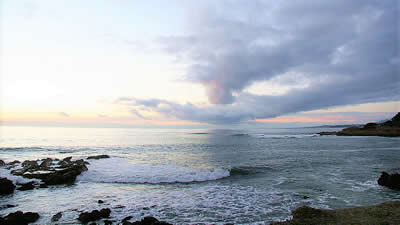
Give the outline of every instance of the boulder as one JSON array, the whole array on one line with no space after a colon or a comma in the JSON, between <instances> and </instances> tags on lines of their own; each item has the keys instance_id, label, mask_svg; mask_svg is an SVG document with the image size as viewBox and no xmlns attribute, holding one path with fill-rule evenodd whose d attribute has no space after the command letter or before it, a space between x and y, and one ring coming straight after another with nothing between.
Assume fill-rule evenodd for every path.
<instances>
[{"instance_id":1,"label":"boulder","mask_svg":"<svg viewBox=\"0 0 400 225\"><path fill-rule=\"evenodd\" d=\"M95 210L91 212L84 212L79 215L78 220L82 222L83 223L87 223L91 221L95 221L103 218L107 218L110 216L111 210L108 208L104 208L99 211L100 210Z\"/></svg>"},{"instance_id":2,"label":"boulder","mask_svg":"<svg viewBox=\"0 0 400 225\"><path fill-rule=\"evenodd\" d=\"M382 172L381 175L378 180L378 184L382 186L384 186L393 189L399 189L400 191L400 174L396 173L392 174L388 174L387 172Z\"/></svg>"},{"instance_id":3,"label":"boulder","mask_svg":"<svg viewBox=\"0 0 400 225\"><path fill-rule=\"evenodd\" d=\"M16 211L18 212L11 213L9 214L5 217L0 220L0 224L5 225L26 225L30 223L32 223L38 220L40 216L39 215L38 213L28 212L24 213L21 211Z\"/></svg>"},{"instance_id":4,"label":"boulder","mask_svg":"<svg viewBox=\"0 0 400 225\"><path fill-rule=\"evenodd\" d=\"M110 156L106 155L97 155L95 156L91 156L87 157L88 161L90 159L99 159L110 158Z\"/></svg>"},{"instance_id":5,"label":"boulder","mask_svg":"<svg viewBox=\"0 0 400 225\"><path fill-rule=\"evenodd\" d=\"M6 165L4 161L2 160L0 160L0 167L5 166Z\"/></svg>"},{"instance_id":6,"label":"boulder","mask_svg":"<svg viewBox=\"0 0 400 225\"><path fill-rule=\"evenodd\" d=\"M14 185L12 181L11 181L6 178L0 178L0 195L11 194L14 192L16 186Z\"/></svg>"},{"instance_id":7,"label":"boulder","mask_svg":"<svg viewBox=\"0 0 400 225\"><path fill-rule=\"evenodd\" d=\"M53 163L53 159L49 158L45 158L47 159L42 159L42 161L40 165L38 166L42 169L46 169L50 167Z\"/></svg>"},{"instance_id":8,"label":"boulder","mask_svg":"<svg viewBox=\"0 0 400 225\"><path fill-rule=\"evenodd\" d=\"M57 168L53 168L47 167L48 168L39 167L35 170L23 171L16 170L12 171L12 174L17 175L24 176L22 177L33 179L31 178L40 179L44 182L45 185L70 184L74 183L77 176L81 174L82 172L87 170L87 168L84 160L70 161L70 157L66 158L59 162L65 162ZM49 160L46 162L49 163Z\"/></svg>"},{"instance_id":9,"label":"boulder","mask_svg":"<svg viewBox=\"0 0 400 225\"><path fill-rule=\"evenodd\" d=\"M34 184L36 183L33 181L30 182L21 184L19 185L22 185L18 188L16 189L22 191L28 190L31 190L35 188Z\"/></svg>"},{"instance_id":10,"label":"boulder","mask_svg":"<svg viewBox=\"0 0 400 225\"><path fill-rule=\"evenodd\" d=\"M60 221L58 220L62 217L62 213L60 212L56 213L58 214L53 215L53 217L51 219L52 223L53 222Z\"/></svg>"},{"instance_id":11,"label":"boulder","mask_svg":"<svg viewBox=\"0 0 400 225\"><path fill-rule=\"evenodd\" d=\"M78 163L67 168L62 170L58 170L52 173L46 175L42 180L45 184L49 185L66 184L71 184L75 182L77 176L81 174L83 171L87 171L88 170L85 164L83 162L82 164Z\"/></svg>"},{"instance_id":12,"label":"boulder","mask_svg":"<svg viewBox=\"0 0 400 225\"><path fill-rule=\"evenodd\" d=\"M164 221L160 221L157 219L153 217L149 216L145 217L142 220L133 222L123 221L122 224L125 225L173 225Z\"/></svg>"}]
</instances>

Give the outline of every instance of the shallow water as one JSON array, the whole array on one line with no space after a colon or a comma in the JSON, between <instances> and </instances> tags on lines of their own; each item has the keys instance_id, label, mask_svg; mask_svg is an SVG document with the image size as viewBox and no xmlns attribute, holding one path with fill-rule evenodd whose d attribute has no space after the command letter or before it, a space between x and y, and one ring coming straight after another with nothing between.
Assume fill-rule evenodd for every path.
<instances>
[{"instance_id":1,"label":"shallow water","mask_svg":"<svg viewBox=\"0 0 400 225\"><path fill-rule=\"evenodd\" d=\"M376 181L382 171L400 171L400 139L383 137L343 137L314 135L320 131L331 130L318 128L233 130L210 130L107 128L59 128L1 127L0 140L0 158L6 161L44 158L49 157L63 158L69 156L76 158L84 158L90 155L109 154L111 159L90 160L89 170L78 177L75 185L53 187L28 191L17 191L14 195L0 197L0 205L11 204L19 205L14 208L0 210L1 216L17 210L40 212L41 217L39 223L48 224L52 215L61 211L63 215L59 223L75 223L79 211L98 209L109 206L112 210L112 220L120 220L129 215L137 219L150 215L175 224L220 223L251 224L266 224L270 222L289 218L291 209L304 205L332 209L375 204L391 200L400 199L399 193L378 186ZM9 176L8 171L0 168L0 176ZM98 199L104 200L104 204L97 204Z\"/></svg>"}]
</instances>

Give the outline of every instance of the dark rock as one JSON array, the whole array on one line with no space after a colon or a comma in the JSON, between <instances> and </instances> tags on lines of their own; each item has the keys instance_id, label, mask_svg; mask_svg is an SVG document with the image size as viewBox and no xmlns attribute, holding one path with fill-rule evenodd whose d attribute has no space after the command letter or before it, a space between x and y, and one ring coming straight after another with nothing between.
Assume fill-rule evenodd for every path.
<instances>
[{"instance_id":1,"label":"dark rock","mask_svg":"<svg viewBox=\"0 0 400 225\"><path fill-rule=\"evenodd\" d=\"M150 208L148 207L144 207L141 209L146 210L150 210Z\"/></svg>"},{"instance_id":2,"label":"dark rock","mask_svg":"<svg viewBox=\"0 0 400 225\"><path fill-rule=\"evenodd\" d=\"M39 166L40 168L45 169L49 168L53 163L53 159L49 158L45 158L47 159L42 159L42 161L40 165Z\"/></svg>"},{"instance_id":3,"label":"dark rock","mask_svg":"<svg viewBox=\"0 0 400 225\"><path fill-rule=\"evenodd\" d=\"M88 224L90 225L97 225L97 223L93 223L95 222Z\"/></svg>"},{"instance_id":4,"label":"dark rock","mask_svg":"<svg viewBox=\"0 0 400 225\"><path fill-rule=\"evenodd\" d=\"M116 205L118 206L112 207L116 209L125 208L125 206L121 205Z\"/></svg>"},{"instance_id":5,"label":"dark rock","mask_svg":"<svg viewBox=\"0 0 400 225\"><path fill-rule=\"evenodd\" d=\"M32 181L27 183L21 184L20 185L22 186L16 189L22 191L28 190L31 190L35 188L34 183L36 182Z\"/></svg>"},{"instance_id":6,"label":"dark rock","mask_svg":"<svg viewBox=\"0 0 400 225\"><path fill-rule=\"evenodd\" d=\"M377 123L366 123L368 124L364 125L362 129L376 129L378 125Z\"/></svg>"},{"instance_id":7,"label":"dark rock","mask_svg":"<svg viewBox=\"0 0 400 225\"><path fill-rule=\"evenodd\" d=\"M309 199L311 197L307 196L303 196L303 199Z\"/></svg>"},{"instance_id":8,"label":"dark rock","mask_svg":"<svg viewBox=\"0 0 400 225\"><path fill-rule=\"evenodd\" d=\"M5 166L6 165L4 161L2 160L0 160L0 167Z\"/></svg>"},{"instance_id":9,"label":"dark rock","mask_svg":"<svg viewBox=\"0 0 400 225\"><path fill-rule=\"evenodd\" d=\"M58 214L53 215L53 217L51 219L52 223L53 222L60 221L58 220L62 217L62 213L60 212L56 213Z\"/></svg>"},{"instance_id":10,"label":"dark rock","mask_svg":"<svg viewBox=\"0 0 400 225\"><path fill-rule=\"evenodd\" d=\"M16 205L8 204L0 206L0 210L3 210L4 209L16 207Z\"/></svg>"},{"instance_id":11,"label":"dark rock","mask_svg":"<svg viewBox=\"0 0 400 225\"><path fill-rule=\"evenodd\" d=\"M48 185L44 183L42 183L38 186L41 188L48 188Z\"/></svg>"},{"instance_id":12,"label":"dark rock","mask_svg":"<svg viewBox=\"0 0 400 225\"><path fill-rule=\"evenodd\" d=\"M122 222L128 221L134 217L131 216L127 216L129 217L125 217L121 222Z\"/></svg>"},{"instance_id":13,"label":"dark rock","mask_svg":"<svg viewBox=\"0 0 400 225\"><path fill-rule=\"evenodd\" d=\"M126 221L121 224L125 225L173 225L164 221L158 221L156 218L149 216L148 217L144 217L141 221L131 222Z\"/></svg>"},{"instance_id":14,"label":"dark rock","mask_svg":"<svg viewBox=\"0 0 400 225\"><path fill-rule=\"evenodd\" d=\"M100 204L104 203L104 201L102 200L98 200L99 205Z\"/></svg>"},{"instance_id":15,"label":"dark rock","mask_svg":"<svg viewBox=\"0 0 400 225\"><path fill-rule=\"evenodd\" d=\"M105 208L100 210L95 210L91 212L84 212L80 214L78 220L84 223L87 223L91 221L95 221L104 218L108 218L110 215L111 211L109 208Z\"/></svg>"},{"instance_id":16,"label":"dark rock","mask_svg":"<svg viewBox=\"0 0 400 225\"><path fill-rule=\"evenodd\" d=\"M38 213L28 212L24 213L21 211L16 211L18 212L11 213L4 217L2 223L0 224L9 225L25 225L37 221L39 218L40 217Z\"/></svg>"},{"instance_id":17,"label":"dark rock","mask_svg":"<svg viewBox=\"0 0 400 225\"><path fill-rule=\"evenodd\" d=\"M378 180L378 184L382 186L385 186L392 189L400 189L400 174L396 173L392 174L391 175L386 172L382 172L382 173Z\"/></svg>"},{"instance_id":18,"label":"dark rock","mask_svg":"<svg viewBox=\"0 0 400 225\"><path fill-rule=\"evenodd\" d=\"M26 160L22 163L22 167L25 169L34 169L40 166L38 165L37 161L30 160Z\"/></svg>"},{"instance_id":19,"label":"dark rock","mask_svg":"<svg viewBox=\"0 0 400 225\"><path fill-rule=\"evenodd\" d=\"M91 156L87 157L88 161L90 159L99 159L110 158L110 156L106 155L97 155L95 156Z\"/></svg>"},{"instance_id":20,"label":"dark rock","mask_svg":"<svg viewBox=\"0 0 400 225\"><path fill-rule=\"evenodd\" d=\"M104 225L112 225L113 222L109 220L104 220L103 223L104 221Z\"/></svg>"},{"instance_id":21,"label":"dark rock","mask_svg":"<svg viewBox=\"0 0 400 225\"><path fill-rule=\"evenodd\" d=\"M11 181L6 178L0 178L0 195L11 194L14 192L16 186L14 185L12 181Z\"/></svg>"},{"instance_id":22,"label":"dark rock","mask_svg":"<svg viewBox=\"0 0 400 225\"><path fill-rule=\"evenodd\" d=\"M35 171L29 171L22 174L23 177L40 179L47 185L67 184L71 184L75 182L76 177L82 173L82 172L87 170L84 160L70 161L70 157L69 157L61 162L66 162L58 168L50 168L47 170L40 169Z\"/></svg>"}]
</instances>

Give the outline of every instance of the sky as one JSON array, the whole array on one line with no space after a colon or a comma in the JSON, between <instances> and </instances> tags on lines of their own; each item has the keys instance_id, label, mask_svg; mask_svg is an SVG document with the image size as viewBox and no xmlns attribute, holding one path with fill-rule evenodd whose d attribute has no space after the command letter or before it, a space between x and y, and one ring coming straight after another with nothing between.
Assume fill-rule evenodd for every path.
<instances>
[{"instance_id":1,"label":"sky","mask_svg":"<svg viewBox=\"0 0 400 225\"><path fill-rule=\"evenodd\" d=\"M0 121L7 125L54 125L58 124L95 125L220 126L232 126L240 124L284 125L293 124L340 124L361 123L388 119L400 110L400 24L399 20L400 2L395 0L339 0L331 1L309 0L279 1L266 0L242 1L236 0L200 1L160 0L138 1L117 0L113 1L43 0L0 0Z\"/></svg>"}]
</instances>

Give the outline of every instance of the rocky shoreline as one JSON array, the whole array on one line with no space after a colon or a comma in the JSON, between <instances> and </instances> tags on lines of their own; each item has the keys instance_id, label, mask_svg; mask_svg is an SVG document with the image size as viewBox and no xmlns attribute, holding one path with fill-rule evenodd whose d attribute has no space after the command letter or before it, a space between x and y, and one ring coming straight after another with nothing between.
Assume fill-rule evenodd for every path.
<instances>
[{"instance_id":1,"label":"rocky shoreline","mask_svg":"<svg viewBox=\"0 0 400 225\"><path fill-rule=\"evenodd\" d=\"M0 160L0 167L9 170L12 175L30 179L28 183L16 183L4 177L0 177L0 195L10 195L17 191L23 191L41 188L47 188L54 185L69 185L74 183L78 175L88 170L87 165L91 163L83 159L73 160L71 156L63 159L53 159L49 158L37 160L28 160L21 162L16 160L8 163ZM328 210L316 209L304 206L292 211L293 219L287 221L272 223L273 225L332 224L400 224L400 201L394 201L383 203L378 205L335 210ZM77 210L80 214L75 220L83 224L108 224L137 225L167 225L171 223L162 221L150 216L144 217L138 221L131 222L132 216L126 217L120 221L114 221L111 216L111 208L103 208L99 210L87 211L84 212ZM17 211L4 215L0 215L0 225L28 224L36 222L41 216L35 212L27 212ZM378 184L395 190L400 190L400 174L390 174L383 172L377 181ZM51 220L54 224L63 216L62 211L52 216ZM107 155L98 155L85 158L92 160L99 160L110 157ZM0 205L0 209L11 208L16 206L8 204L9 205ZM105 202L101 200L98 200L98 205Z\"/></svg>"},{"instance_id":2,"label":"rocky shoreline","mask_svg":"<svg viewBox=\"0 0 400 225\"><path fill-rule=\"evenodd\" d=\"M355 126L343 129L343 130L336 132L321 132L318 134L322 135L326 135L349 136L372 136L395 137L400 137L400 113L399 111L392 119L387 121L383 123L368 123L362 126Z\"/></svg>"}]
</instances>

